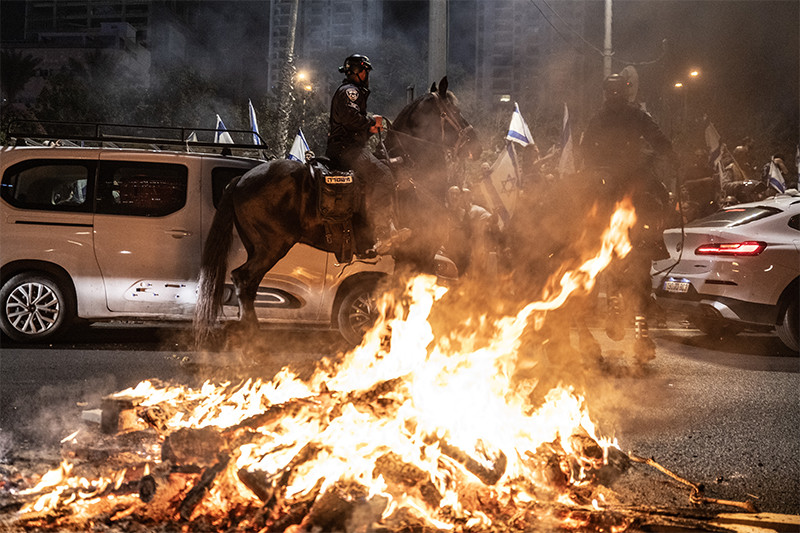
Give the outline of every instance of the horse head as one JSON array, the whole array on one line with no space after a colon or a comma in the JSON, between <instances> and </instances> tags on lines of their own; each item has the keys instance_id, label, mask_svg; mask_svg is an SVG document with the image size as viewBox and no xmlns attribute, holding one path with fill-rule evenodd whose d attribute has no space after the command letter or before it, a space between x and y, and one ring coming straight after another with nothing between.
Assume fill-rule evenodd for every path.
<instances>
[{"instance_id":1,"label":"horse head","mask_svg":"<svg viewBox=\"0 0 800 533\"><path fill-rule=\"evenodd\" d=\"M445 75L438 84L433 83L430 91L405 107L397 117L387 135L387 144L392 152L422 163L426 166L443 164L450 158L466 158L475 159L480 155L482 148L474 129L462 114L455 95L448 90L448 81Z\"/></svg>"},{"instance_id":2,"label":"horse head","mask_svg":"<svg viewBox=\"0 0 800 533\"><path fill-rule=\"evenodd\" d=\"M432 84L430 94L436 95L435 101L439 112L441 131L441 143L450 147L453 154L458 157L466 157L470 159L477 159L482 151L482 147L475 131L471 124L464 118L459 107L457 99L453 93L448 90L448 83L447 76L443 76L438 86L434 83Z\"/></svg>"}]
</instances>

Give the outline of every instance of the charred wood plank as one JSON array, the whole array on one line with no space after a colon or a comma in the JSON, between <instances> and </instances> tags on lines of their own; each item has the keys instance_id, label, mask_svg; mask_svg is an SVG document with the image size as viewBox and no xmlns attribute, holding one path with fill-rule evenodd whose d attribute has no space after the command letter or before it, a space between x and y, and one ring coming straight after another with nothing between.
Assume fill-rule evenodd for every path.
<instances>
[{"instance_id":1,"label":"charred wood plank","mask_svg":"<svg viewBox=\"0 0 800 533\"><path fill-rule=\"evenodd\" d=\"M275 489L274 485L268 480L266 473L258 471L251 471L246 468L242 468L237 471L237 478L263 502L267 503L272 499Z\"/></svg>"},{"instance_id":2,"label":"charred wood plank","mask_svg":"<svg viewBox=\"0 0 800 533\"><path fill-rule=\"evenodd\" d=\"M273 426L279 424L281 420L298 416L304 410L308 410L310 415L322 413L330 407L333 393L325 393L311 398L296 398L286 402L269 406L266 411L250 417L235 425L228 428L223 432L223 436L229 439L238 437L240 433L245 433L249 430L263 428L269 429Z\"/></svg>"},{"instance_id":3,"label":"charred wood plank","mask_svg":"<svg viewBox=\"0 0 800 533\"><path fill-rule=\"evenodd\" d=\"M160 433L165 432L168 428L168 423L175 413L175 409L165 404L159 404L157 405L137 408L137 414L145 423L153 428Z\"/></svg>"},{"instance_id":4,"label":"charred wood plank","mask_svg":"<svg viewBox=\"0 0 800 533\"><path fill-rule=\"evenodd\" d=\"M425 502L434 507L438 507L443 497L430 479L429 475L424 471L415 465L403 461L401 457L393 452L388 452L376 460L372 476L383 475L385 480L408 489L415 489L419 491L420 495Z\"/></svg>"},{"instance_id":5,"label":"charred wood plank","mask_svg":"<svg viewBox=\"0 0 800 533\"><path fill-rule=\"evenodd\" d=\"M628 453L629 456L632 461L649 465L679 482L691 487L689 498L690 502L696 504L714 504L737 507L750 512L758 512L757 508L752 502L748 501L744 502L707 497L703 495L704 487L683 478L661 465L652 458L642 458L632 453Z\"/></svg>"},{"instance_id":6,"label":"charred wood plank","mask_svg":"<svg viewBox=\"0 0 800 533\"><path fill-rule=\"evenodd\" d=\"M217 427L208 426L201 428L181 428L167 435L162 445L161 456L163 461L168 461L175 465L195 465L201 467L207 467L217 463L219 453L227 452L227 443Z\"/></svg>"},{"instance_id":7,"label":"charred wood plank","mask_svg":"<svg viewBox=\"0 0 800 533\"><path fill-rule=\"evenodd\" d=\"M484 449L482 453L487 461L492 461L493 465L491 469L485 466L465 452L457 447L449 444L443 439L438 439L440 451L463 466L470 472L480 479L485 485L493 485L499 481L505 472L507 465L507 458L501 450L497 450L494 458L488 456L488 452Z\"/></svg>"},{"instance_id":8,"label":"charred wood plank","mask_svg":"<svg viewBox=\"0 0 800 533\"><path fill-rule=\"evenodd\" d=\"M308 493L293 500L282 512L278 512L278 518L268 525L267 532L282 532L289 531L292 526L297 526L302 523L312 507L320 492L323 480L319 480L315 486Z\"/></svg>"},{"instance_id":9,"label":"charred wood plank","mask_svg":"<svg viewBox=\"0 0 800 533\"><path fill-rule=\"evenodd\" d=\"M225 469L229 461L229 456L223 455L216 464L204 470L198 482L187 494L180 504L178 509L181 519L186 521L190 520L193 511L205 495L206 492L213 483L219 473Z\"/></svg>"}]
</instances>

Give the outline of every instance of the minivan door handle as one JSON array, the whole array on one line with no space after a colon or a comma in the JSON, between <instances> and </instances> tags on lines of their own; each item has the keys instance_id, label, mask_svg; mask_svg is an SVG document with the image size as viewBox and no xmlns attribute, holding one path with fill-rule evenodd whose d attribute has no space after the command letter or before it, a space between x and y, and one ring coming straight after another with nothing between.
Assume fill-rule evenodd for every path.
<instances>
[{"instance_id":1,"label":"minivan door handle","mask_svg":"<svg viewBox=\"0 0 800 533\"><path fill-rule=\"evenodd\" d=\"M178 239L192 235L190 231L177 229L173 229L171 230L165 230L165 234L166 233L172 236L173 238Z\"/></svg>"}]
</instances>

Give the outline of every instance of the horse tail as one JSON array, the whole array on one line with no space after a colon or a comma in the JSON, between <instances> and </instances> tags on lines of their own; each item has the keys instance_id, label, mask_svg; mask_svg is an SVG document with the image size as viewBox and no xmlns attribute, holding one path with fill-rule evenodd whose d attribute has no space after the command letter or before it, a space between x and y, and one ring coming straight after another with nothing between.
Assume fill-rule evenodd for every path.
<instances>
[{"instance_id":1,"label":"horse tail","mask_svg":"<svg viewBox=\"0 0 800 533\"><path fill-rule=\"evenodd\" d=\"M239 179L238 176L228 184L220 200L209 231L202 253L193 326L196 346L200 346L207 341L222 306L222 297L227 269L228 257L232 242L232 232L235 214L233 200L233 191Z\"/></svg>"}]
</instances>

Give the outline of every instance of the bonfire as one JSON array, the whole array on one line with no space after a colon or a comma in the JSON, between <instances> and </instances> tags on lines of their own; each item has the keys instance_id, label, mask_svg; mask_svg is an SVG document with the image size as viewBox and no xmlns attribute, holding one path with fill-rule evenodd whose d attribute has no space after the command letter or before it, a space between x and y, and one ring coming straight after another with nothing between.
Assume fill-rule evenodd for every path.
<instances>
[{"instance_id":1,"label":"bonfire","mask_svg":"<svg viewBox=\"0 0 800 533\"><path fill-rule=\"evenodd\" d=\"M697 517L641 511L620 505L604 481L619 475L638 457L622 452L614 439L600 435L581 395L564 383L541 395L532 393L538 384L534 374L517 372L522 334L526 328L537 328L545 313L562 305L573 291L587 291L614 256L623 256L631 249L626 234L636 217L627 203L617 208L597 254L560 277L542 300L525 305L515 314L462 329L491 332L457 339L435 338L428 316L448 290L428 275L411 278L401 299L388 296L381 301L381 317L356 349L321 362L312 376L302 379L286 367L271 379L251 379L241 382L207 382L197 388L146 381L105 398L102 433L83 430L63 438L63 463L17 494L18 507L12 522L16 527L56 530L311 531L633 531L652 521L680 526L699 523ZM688 482L695 503L704 501L699 489Z\"/></svg>"}]
</instances>

